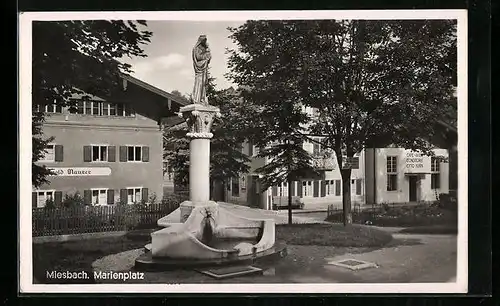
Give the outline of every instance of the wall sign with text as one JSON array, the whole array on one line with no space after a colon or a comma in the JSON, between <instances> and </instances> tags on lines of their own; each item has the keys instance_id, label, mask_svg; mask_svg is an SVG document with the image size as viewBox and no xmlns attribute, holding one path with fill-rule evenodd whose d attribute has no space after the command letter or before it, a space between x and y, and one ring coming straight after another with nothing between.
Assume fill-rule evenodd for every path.
<instances>
[{"instance_id":1,"label":"wall sign with text","mask_svg":"<svg viewBox=\"0 0 500 306\"><path fill-rule=\"evenodd\" d=\"M56 168L48 168L51 170L58 176L107 176L111 175L111 168L107 167L60 167Z\"/></svg>"},{"instance_id":2,"label":"wall sign with text","mask_svg":"<svg viewBox=\"0 0 500 306\"><path fill-rule=\"evenodd\" d=\"M407 151L405 154L404 159L405 163L405 167L404 171L407 173L425 173L430 171L430 158L422 154L417 152Z\"/></svg>"}]
</instances>

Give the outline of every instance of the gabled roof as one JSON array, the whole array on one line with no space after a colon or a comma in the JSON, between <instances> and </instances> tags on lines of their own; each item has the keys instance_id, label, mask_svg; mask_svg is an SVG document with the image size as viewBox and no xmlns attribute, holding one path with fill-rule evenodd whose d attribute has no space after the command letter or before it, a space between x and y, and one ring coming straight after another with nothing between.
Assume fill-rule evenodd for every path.
<instances>
[{"instance_id":1,"label":"gabled roof","mask_svg":"<svg viewBox=\"0 0 500 306\"><path fill-rule=\"evenodd\" d=\"M121 73L120 72L120 77L121 75L122 79L132 83L147 90L166 98L175 102L181 105L188 105L188 103L180 97L177 96L151 85L140 80L127 74Z\"/></svg>"}]
</instances>

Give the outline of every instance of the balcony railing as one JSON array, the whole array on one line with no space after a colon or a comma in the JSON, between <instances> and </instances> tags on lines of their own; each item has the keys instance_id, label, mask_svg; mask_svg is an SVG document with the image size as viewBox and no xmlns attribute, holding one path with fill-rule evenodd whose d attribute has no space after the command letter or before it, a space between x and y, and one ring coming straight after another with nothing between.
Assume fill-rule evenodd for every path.
<instances>
[{"instance_id":1,"label":"balcony railing","mask_svg":"<svg viewBox=\"0 0 500 306\"><path fill-rule=\"evenodd\" d=\"M321 170L328 171L336 169L336 161L334 156L330 156L326 154L322 155L313 155L312 158L312 166L317 170Z\"/></svg>"},{"instance_id":2,"label":"balcony railing","mask_svg":"<svg viewBox=\"0 0 500 306\"><path fill-rule=\"evenodd\" d=\"M312 154L312 165L316 170L325 171L329 171L337 169L337 161L335 155L326 153L318 154ZM359 169L359 157L354 157L350 158L344 157L342 160L342 169Z\"/></svg>"}]
</instances>

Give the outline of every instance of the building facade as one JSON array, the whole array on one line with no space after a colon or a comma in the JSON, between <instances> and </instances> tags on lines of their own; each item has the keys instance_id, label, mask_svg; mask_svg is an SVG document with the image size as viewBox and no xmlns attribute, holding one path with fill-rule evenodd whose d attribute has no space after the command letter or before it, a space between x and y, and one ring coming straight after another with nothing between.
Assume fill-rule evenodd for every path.
<instances>
[{"instance_id":1,"label":"building facade","mask_svg":"<svg viewBox=\"0 0 500 306\"><path fill-rule=\"evenodd\" d=\"M418 153L401 148L379 148L364 150L355 156L349 164L351 168L350 188L352 205L359 205L389 203L405 203L410 202L433 201L437 200L440 193L449 193L449 164L446 160L448 156L448 150L438 148L434 149L435 157L423 156ZM278 186L273 186L261 192L258 182L258 175L254 171L265 163L264 159L255 157L255 148L250 149L247 143L243 148L248 151L250 156L253 156L251 172L232 180L228 188L228 202L255 206L265 209L271 209L277 201L282 201L279 206L286 206L288 199L288 188L292 189L292 196L300 198L306 209L323 209L332 204L341 208L342 202L342 179L339 166L334 154L327 159L319 158L321 163L326 162L328 166L317 165L321 175L321 179L313 178L294 182L290 187L285 182ZM315 156L321 155L322 151L318 144L310 142L304 144L304 148Z\"/></svg>"},{"instance_id":2,"label":"building facade","mask_svg":"<svg viewBox=\"0 0 500 306\"><path fill-rule=\"evenodd\" d=\"M163 193L163 142L161 123L163 117L175 115L182 103L174 96L128 75L123 75L123 88L106 100L93 96L88 102L77 98L77 108L72 110L68 108L48 105L42 110L48 114L43 127L44 137L54 137L53 141L47 146L45 157L37 163L52 169L55 174L48 177L50 183L33 190L33 207L42 207L51 199L56 205L64 201L64 197L79 193L86 205L108 205L120 202L132 203L144 201L148 202L154 198L161 200Z\"/></svg>"},{"instance_id":3,"label":"building facade","mask_svg":"<svg viewBox=\"0 0 500 306\"><path fill-rule=\"evenodd\" d=\"M353 206L371 204L416 202L437 200L440 193L449 193L450 183L456 180L450 178L450 164L454 165L453 158L448 162L449 148L434 148L435 157L421 155L403 148L393 148L365 149L358 153L350 160L343 156L343 167L351 168L350 186L351 194L351 202ZM286 206L288 202L288 188L292 188L292 196L298 198L305 209L324 209L332 204L341 208L343 191L341 172L334 152L330 153L329 157L325 157L326 150L321 146L321 137L310 137L311 140L304 143L302 147L312 155L314 165L320 174L320 178L312 178L294 182L290 187L285 183L262 190L259 181L259 176L255 170L264 165L268 161L256 157L258 148L246 142L243 146L243 152L251 157L251 168L249 173L232 180L227 189L227 200L230 202L259 207L265 209L271 209L275 206ZM317 110L305 106L303 111L312 116L317 115ZM433 139L432 141L447 147L446 142ZM307 132L307 125L303 128Z\"/></svg>"}]
</instances>

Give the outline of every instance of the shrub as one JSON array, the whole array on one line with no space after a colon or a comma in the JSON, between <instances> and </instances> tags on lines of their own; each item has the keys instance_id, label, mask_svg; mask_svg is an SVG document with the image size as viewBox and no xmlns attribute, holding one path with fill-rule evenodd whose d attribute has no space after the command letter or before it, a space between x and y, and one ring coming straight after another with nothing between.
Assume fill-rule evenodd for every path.
<instances>
[{"instance_id":1,"label":"shrub","mask_svg":"<svg viewBox=\"0 0 500 306\"><path fill-rule=\"evenodd\" d=\"M84 205L84 200L82 196L81 196L79 192L75 192L74 194L66 194L61 204L62 206L67 208L72 207L83 207Z\"/></svg>"},{"instance_id":2,"label":"shrub","mask_svg":"<svg viewBox=\"0 0 500 306\"><path fill-rule=\"evenodd\" d=\"M183 193L168 193L170 194L165 194L161 202L163 204L171 206L178 206L184 201L188 200L189 198L189 194Z\"/></svg>"},{"instance_id":3,"label":"shrub","mask_svg":"<svg viewBox=\"0 0 500 306\"><path fill-rule=\"evenodd\" d=\"M52 199L47 199L45 203L45 204L44 208L50 210L48 209L52 209L56 208L55 203Z\"/></svg>"},{"instance_id":4,"label":"shrub","mask_svg":"<svg viewBox=\"0 0 500 306\"><path fill-rule=\"evenodd\" d=\"M458 207L457 202L456 194L452 194L442 193L439 196L439 202L438 206L441 208L451 210L457 210Z\"/></svg>"}]
</instances>

